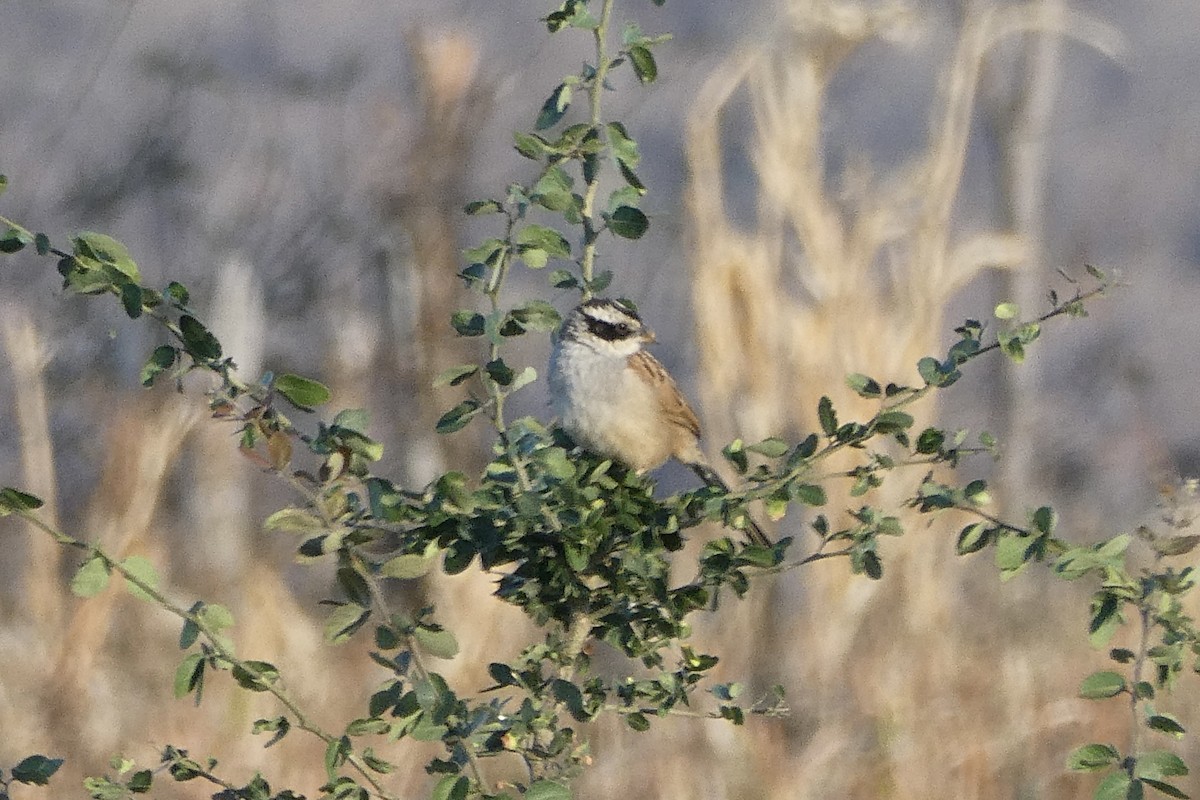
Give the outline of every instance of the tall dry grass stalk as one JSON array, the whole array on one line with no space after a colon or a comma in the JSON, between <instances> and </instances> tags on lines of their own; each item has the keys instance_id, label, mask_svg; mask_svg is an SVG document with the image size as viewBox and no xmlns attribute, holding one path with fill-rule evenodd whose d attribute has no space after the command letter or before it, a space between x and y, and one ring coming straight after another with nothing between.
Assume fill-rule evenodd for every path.
<instances>
[{"instance_id":1,"label":"tall dry grass stalk","mask_svg":"<svg viewBox=\"0 0 1200 800\"><path fill-rule=\"evenodd\" d=\"M1027 241L1012 231L1000 230L961 236L953 225L982 63L998 41L1019 34L1064 34L1114 53L1118 40L1109 28L1054 4L987 8L967 16L942 76L925 152L899 173L866 183L850 198L830 189L821 138L828 87L839 66L867 41L904 37L921 20L899 4L870 5L797 0L783 4L778 32L769 42L723 64L704 85L688 127L693 291L705 411L714 441L816 430L816 400L828 393L845 419L869 416L874 406L845 388L844 375L861 371L883 382L914 384L917 359L942 350L942 311L949 298L987 268L1013 268L1027 259ZM1040 713L1048 697L1021 690L1017 677L1036 667L1034 653L999 651L987 636L1018 635L1013 616L961 615L963 600L983 598L965 585L969 576L954 558L947 528L910 520L910 534L885 549L886 578L876 585L833 564L786 577L756 609L769 621L739 620L739 637L756 636L746 650L803 694L795 700L785 762L762 785L757 796L982 797L1034 775L1057 773L1032 744L1055 726ZM721 112L743 97L752 111L754 138L749 150L758 184L757 226L749 231L731 222L724 211ZM870 502L894 509L914 486L894 478ZM915 409L917 431L934 420L929 405ZM829 509L858 507L862 501L834 494ZM731 637L714 632L729 651ZM935 765L947 765L943 775L928 772Z\"/></svg>"},{"instance_id":2,"label":"tall dry grass stalk","mask_svg":"<svg viewBox=\"0 0 1200 800\"><path fill-rule=\"evenodd\" d=\"M475 343L455 335L447 322L453 311L475 302L463 283L457 279L463 235L461 211L468 168L482 127L479 123L491 114L492 80L481 67L481 44L463 31L415 29L405 36L419 100L407 142L378 155L374 179L381 181L375 189L382 227L391 233L396 247L386 263L393 342L380 366L386 373L388 398L404 398L407 408L393 408L392 421L398 426L405 483L419 486L452 466L469 474L480 471L489 454L479 426L448 437L434 433L436 420L447 409L447 395L430 389L437 374L448 366L475 360ZM438 667L449 679L465 686L487 684L486 664L495 657L499 633L515 655L530 639L533 629L517 610L491 597L495 579L472 568L462 575L431 580L397 600L414 608L433 603L442 621L457 634L465 650L456 660Z\"/></svg>"},{"instance_id":3,"label":"tall dry grass stalk","mask_svg":"<svg viewBox=\"0 0 1200 800\"><path fill-rule=\"evenodd\" d=\"M190 399L160 392L133 399L119 412L107 435L106 460L83 527L87 537L104 546L116 558L143 553L159 564L166 562L164 544L152 532L162 490L184 439L202 415ZM109 693L119 680L121 670L111 671L104 652L110 647L127 647L129 631L122 631L119 611L129 599L116 582L97 597L75 603L56 638L57 653L50 676L41 673L30 685L40 688L41 711L47 715L47 729L55 731L63 751L78 754L79 761L104 755L107 749L120 747L126 706L113 706Z\"/></svg>"},{"instance_id":4,"label":"tall dry grass stalk","mask_svg":"<svg viewBox=\"0 0 1200 800\"><path fill-rule=\"evenodd\" d=\"M0 306L0 333L12 372L15 399L14 408L19 435L23 487L44 500L43 515L50 524L57 525L58 489L48 411L44 371L50 359L50 354L30 313L12 302ZM64 593L61 577L62 556L60 547L30 527L23 584L26 609L40 639L44 640L59 628L64 614Z\"/></svg>"},{"instance_id":5,"label":"tall dry grass stalk","mask_svg":"<svg viewBox=\"0 0 1200 800\"><path fill-rule=\"evenodd\" d=\"M255 546L257 518L261 517L253 496L255 469L236 447L236 429L228 424L204 430L206 435L195 437L191 444L191 484L185 499L192 540L187 550L199 556L180 566L189 582L206 594L242 584L247 569L258 550ZM227 352L233 355L243 376L259 376L263 367L267 323L261 279L252 265L241 256L226 259L217 271L214 294L212 327Z\"/></svg>"}]
</instances>

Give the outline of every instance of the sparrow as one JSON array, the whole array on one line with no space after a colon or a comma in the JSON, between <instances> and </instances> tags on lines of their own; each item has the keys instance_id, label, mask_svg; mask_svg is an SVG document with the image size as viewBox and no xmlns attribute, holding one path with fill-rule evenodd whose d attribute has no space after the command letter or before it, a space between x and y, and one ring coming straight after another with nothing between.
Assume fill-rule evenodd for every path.
<instances>
[{"instance_id":1,"label":"sparrow","mask_svg":"<svg viewBox=\"0 0 1200 800\"><path fill-rule=\"evenodd\" d=\"M657 468L672 457L691 468L705 483L729 493L729 487L713 469L700 448L700 420L665 367L643 347L656 339L631 305L616 299L594 298L579 304L564 320L555 339L549 363L549 385L552 402L561 425L576 443L595 453L621 462L640 474ZM751 518L747 534L753 544L770 547L774 544Z\"/></svg>"}]
</instances>

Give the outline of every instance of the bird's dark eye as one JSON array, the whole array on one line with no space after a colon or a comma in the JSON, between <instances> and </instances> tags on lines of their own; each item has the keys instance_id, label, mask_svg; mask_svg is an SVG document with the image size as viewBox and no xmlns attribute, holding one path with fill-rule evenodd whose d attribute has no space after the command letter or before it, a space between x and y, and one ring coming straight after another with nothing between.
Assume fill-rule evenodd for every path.
<instances>
[{"instance_id":1,"label":"bird's dark eye","mask_svg":"<svg viewBox=\"0 0 1200 800\"><path fill-rule=\"evenodd\" d=\"M635 331L633 326L625 322L610 322L592 318L588 322L588 326L593 334L607 341L616 341L629 338Z\"/></svg>"}]
</instances>

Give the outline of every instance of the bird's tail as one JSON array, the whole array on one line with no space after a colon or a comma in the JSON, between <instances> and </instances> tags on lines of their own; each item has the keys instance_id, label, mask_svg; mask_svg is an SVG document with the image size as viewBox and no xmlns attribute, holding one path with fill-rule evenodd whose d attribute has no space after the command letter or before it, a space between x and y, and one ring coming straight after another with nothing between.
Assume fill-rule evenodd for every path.
<instances>
[{"instance_id":1,"label":"bird's tail","mask_svg":"<svg viewBox=\"0 0 1200 800\"><path fill-rule=\"evenodd\" d=\"M699 463L693 463L688 465L705 483L720 489L728 494L732 491L726 482L707 464ZM747 525L746 533L751 543L768 548L773 547L774 543L752 517L748 513L746 517Z\"/></svg>"}]
</instances>

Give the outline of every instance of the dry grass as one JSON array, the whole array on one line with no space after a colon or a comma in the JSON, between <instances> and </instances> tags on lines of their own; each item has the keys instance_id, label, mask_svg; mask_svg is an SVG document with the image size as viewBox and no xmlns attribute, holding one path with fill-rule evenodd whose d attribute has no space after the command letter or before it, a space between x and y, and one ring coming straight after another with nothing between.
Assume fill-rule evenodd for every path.
<instances>
[{"instance_id":1,"label":"dry grass","mask_svg":"<svg viewBox=\"0 0 1200 800\"><path fill-rule=\"evenodd\" d=\"M883 382L914 383L916 360L943 349L942 310L951 297L986 269L1018 267L1028 255L1025 240L1003 229L960 237L953 223L982 63L997 42L1017 34L1059 32L1112 52L1117 40L1106 27L1048 4L992 8L968 16L942 74L926 150L901 172L878 179L858 174L841 176L853 192L837 194L824 164L823 112L831 79L844 60L867 41L905 38L921 20L902 6L800 2L785 3L786 19L774 39L719 67L704 86L688 131L695 305L705 409L714 441L814 430L817 399L829 393L844 418L863 418L874 407L845 388L844 375L861 371ZM762 676L773 672L792 689L793 722L752 758L758 766L751 789L712 796L945 798L1085 795L1086 783L1057 781L1068 745L1107 727L1085 704L1062 705L1089 662L1077 616L1033 614L1050 597L1080 609L1081 597L1040 583L1021 591L997 589L995 574L953 558L951 520L933 524L913 519L908 537L885 548L885 579L873 584L837 565L821 565L776 586L758 607L769 621L718 636L718 651L753 651ZM733 224L725 214L720 111L742 102L751 109L755 138L749 149L758 180L757 224L752 231ZM712 784L727 763L714 758L692 772L676 797ZM915 477L892 479L870 502L891 508L911 493ZM935 408L915 409L917 430L935 421ZM835 494L829 509L858 507L862 501Z\"/></svg>"},{"instance_id":2,"label":"dry grass","mask_svg":"<svg viewBox=\"0 0 1200 800\"><path fill-rule=\"evenodd\" d=\"M744 729L688 719L663 720L648 737L607 719L595 731L596 764L582 782L581 797L731 798L902 798L1084 797L1090 786L1061 772L1068 747L1086 740L1122 740L1124 720L1098 717L1098 706L1071 699L1077 678L1100 659L1084 649L1081 598L1035 572L1001 589L990 566L954 560L945 528L918 526L884 553L888 571L881 584L847 576L839 565L822 565L755 588L750 598L697 625L697 648L724 654L719 680L751 679L751 693L777 681L786 684L794 714L783 720L754 720ZM903 7L791 2L777 38L725 65L706 83L689 131L694 291L709 440L807 432L818 395L830 392L845 417L869 408L840 388L847 371L911 383L916 359L939 349L945 300L985 267L1017 265L1027 252L1021 239L1002 230L958 239L952 223L980 63L998 38L1025 31L1058 30L1108 47L1108 32L1078 16L1021 6L971 18L948 65L927 152L907 170L841 199L828 189L820 137L826 92L834 71L865 42L897 35L921 21ZM237 692L218 679L199 710L169 696L177 623L118 590L83 603L63 594L56 551L31 536L27 606L0 631L0 764L35 750L70 757L64 787L120 751L148 762L165 741L219 758L230 776L262 769L274 783L310 791L322 781L321 748L299 735L268 751L245 732L253 719L279 713L265 698ZM189 591L229 606L240 621L234 635L241 655L275 662L316 720L331 727L358 715L382 672L364 660L362 644L325 648L311 602L302 602L287 568L257 552L249 524L220 534L230 570L198 569L185 558L178 537L205 537L216 515L169 521L155 516L182 442L197 421L191 412L155 394L136 400L112 396L104 473L82 531L117 552L147 553L187 603ZM469 142L439 138L478 97L469 41L413 40L428 92L422 144L411 149L416 180L403 179L390 161L380 174L426 188L425 197L379 197L412 251L408 276L392 276L396 338L407 343L442 321L455 297L440 293L456 263L446 216L457 211L433 201L453 197ZM464 654L440 670L465 689L486 683L478 673L500 637L515 652L530 634L518 613L489 597L488 579L466 575L439 581L424 594L464 645ZM5 341L14 370L27 487L49 500L56 494L40 368L46 357L30 325L5 309ZM758 227L748 232L724 215L719 112L740 99L752 110L756 137L750 149L760 178ZM417 343L387 360L373 349L364 363L349 363L354 348L332 347L340 398L380 364L423 393L436 366L463 361L434 342ZM194 457L211 467L197 482L206 513L228 507L245 524L247 473L233 458L226 431L209 427ZM421 795L430 782L418 766L432 753L398 748L380 755L404 760L391 785L399 795ZM405 441L413 473L450 458L423 440ZM190 785L179 796L208 796L205 787ZM428 408L412 416L427 434Z\"/></svg>"}]
</instances>

